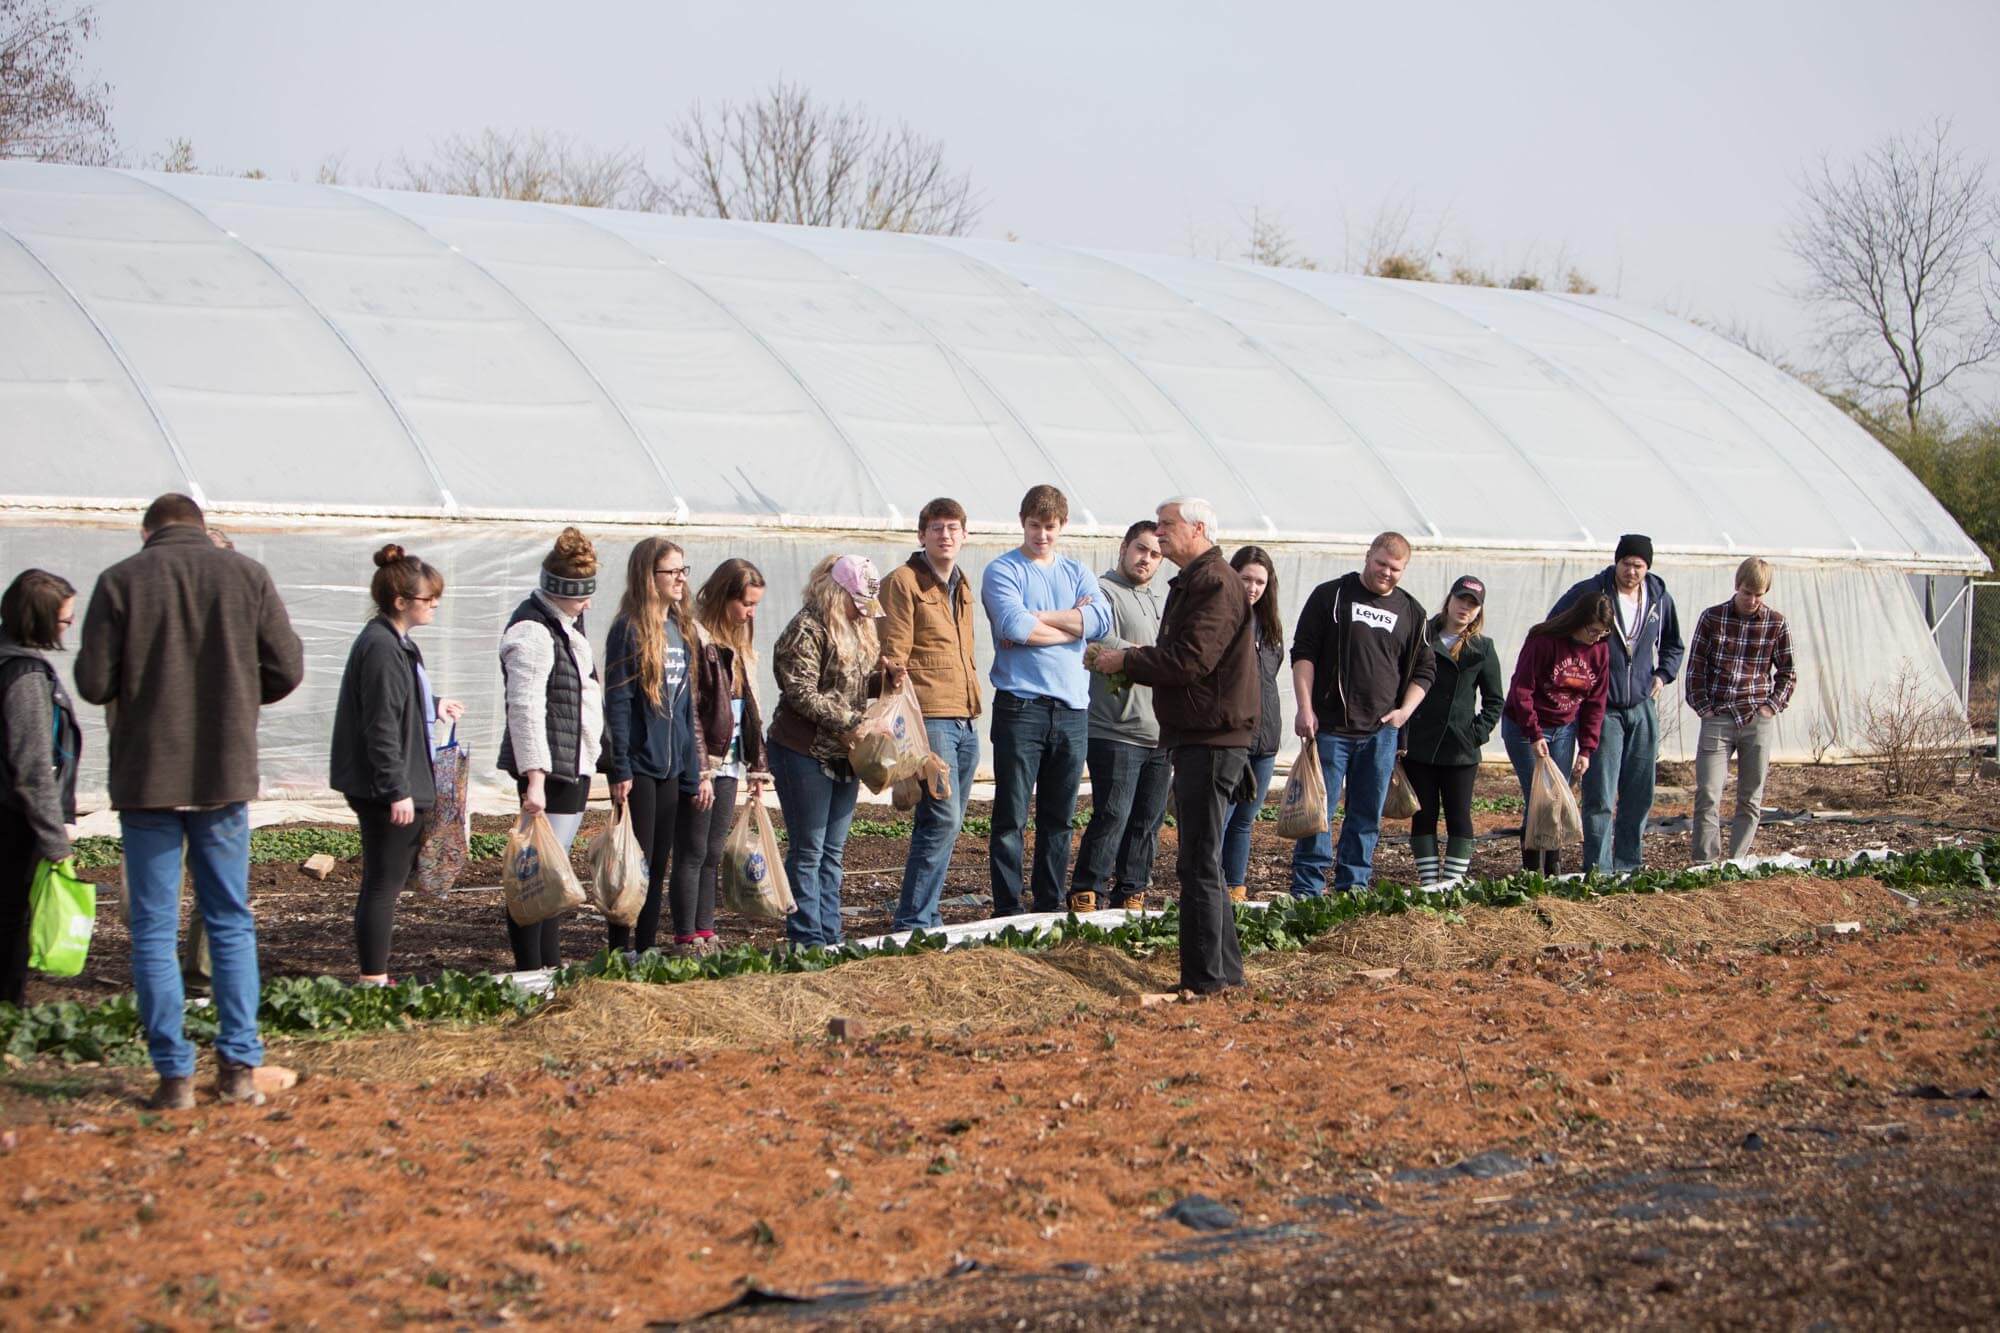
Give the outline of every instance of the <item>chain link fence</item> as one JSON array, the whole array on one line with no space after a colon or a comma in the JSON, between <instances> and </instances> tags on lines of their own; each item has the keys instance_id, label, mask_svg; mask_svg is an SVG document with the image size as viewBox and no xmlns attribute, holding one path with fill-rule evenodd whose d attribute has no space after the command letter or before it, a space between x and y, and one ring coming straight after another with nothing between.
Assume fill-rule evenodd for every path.
<instances>
[{"instance_id":1,"label":"chain link fence","mask_svg":"<svg viewBox=\"0 0 2000 1333\"><path fill-rule=\"evenodd\" d=\"M1969 627L1966 637L1965 691L1969 724L1977 737L1993 736L2000 719L2000 581L1972 581L1967 594L1970 602Z\"/></svg>"}]
</instances>

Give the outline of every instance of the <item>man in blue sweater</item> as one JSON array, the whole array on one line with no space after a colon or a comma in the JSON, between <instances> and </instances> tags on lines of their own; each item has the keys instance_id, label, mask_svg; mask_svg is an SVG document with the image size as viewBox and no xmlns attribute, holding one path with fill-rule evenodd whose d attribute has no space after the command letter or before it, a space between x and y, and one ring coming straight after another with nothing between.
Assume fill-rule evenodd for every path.
<instances>
[{"instance_id":1,"label":"man in blue sweater","mask_svg":"<svg viewBox=\"0 0 2000 1333\"><path fill-rule=\"evenodd\" d=\"M1654 551L1650 537L1629 533L1621 537L1611 566L1571 587L1549 612L1552 619L1585 595L1602 592L1612 601L1618 629L1610 638L1611 677L1599 748L1583 780L1584 868L1619 874L1643 868L1642 834L1653 800L1659 744L1659 724L1655 696L1678 676L1685 650L1674 603L1662 579L1650 572Z\"/></svg>"},{"instance_id":2,"label":"man in blue sweater","mask_svg":"<svg viewBox=\"0 0 2000 1333\"><path fill-rule=\"evenodd\" d=\"M996 916L1023 913L1022 879L1025 830L1031 793L1034 797L1036 846L1032 885L1033 910L1059 911L1073 842L1070 826L1088 746L1089 677L1083 663L1084 645L1108 634L1112 617L1097 595L1096 579L1082 563L1056 553L1056 545L1069 514L1065 495L1054 486L1036 485L1023 498L1020 513L1024 542L987 565L981 577L981 598L997 645L990 678L995 690L992 726L996 787L989 842L990 875Z\"/></svg>"}]
</instances>

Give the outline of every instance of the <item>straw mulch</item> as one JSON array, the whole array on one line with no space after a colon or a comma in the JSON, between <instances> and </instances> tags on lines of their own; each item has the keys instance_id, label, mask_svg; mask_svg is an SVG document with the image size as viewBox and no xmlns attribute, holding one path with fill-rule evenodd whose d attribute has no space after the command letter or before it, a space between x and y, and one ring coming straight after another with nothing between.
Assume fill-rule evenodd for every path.
<instances>
[{"instance_id":1,"label":"straw mulch","mask_svg":"<svg viewBox=\"0 0 2000 1333\"><path fill-rule=\"evenodd\" d=\"M1445 915L1422 912L1363 919L1338 928L1307 946L1310 956L1336 958L1360 967L1459 967L1532 956L1547 950L1641 947L1686 952L1703 945L1724 950L1754 948L1837 921L1888 922L1906 911L1901 901L1873 881L1840 882L1787 878L1742 882L1686 892L1618 895L1584 903L1548 897L1524 906L1504 908L1468 907L1458 911L1462 924Z\"/></svg>"},{"instance_id":2,"label":"straw mulch","mask_svg":"<svg viewBox=\"0 0 2000 1333\"><path fill-rule=\"evenodd\" d=\"M1174 989L1179 963L1172 949L1140 960L1106 947L1068 945L1037 954L991 947L870 959L818 973L756 975L668 985L592 982L568 989L539 1011L507 1023L465 1027L434 1026L343 1040L290 1042L274 1048L272 1059L316 1073L395 1081L454 1078L559 1065L616 1065L721 1048L772 1046L824 1038L830 1017L859 1018L871 1033L958 1034L1046 1021L1079 1009L1110 1009L1125 995ZM1451 968L1533 956L1543 951L1631 946L1689 951L1702 944L1723 949L1757 947L1837 920L1890 921L1903 915L1902 902L1875 883L1772 879L1683 893L1617 896L1585 904L1551 898L1508 909L1465 908L1459 917L1420 912L1353 921L1301 950L1246 959L1253 982L1337 981L1366 967Z\"/></svg>"},{"instance_id":3,"label":"straw mulch","mask_svg":"<svg viewBox=\"0 0 2000 1333\"><path fill-rule=\"evenodd\" d=\"M463 1028L434 1027L341 1041L300 1043L272 1057L322 1073L393 1080L453 1077L543 1064L622 1063L725 1047L755 1047L823 1038L830 1017L860 1018L871 1033L947 1034L1060 1016L1077 1008L1104 1004L1116 991L1111 968L1089 981L1043 956L998 948L868 959L819 973L749 975L666 985L594 981L565 990L545 1007L509 1023Z\"/></svg>"}]
</instances>

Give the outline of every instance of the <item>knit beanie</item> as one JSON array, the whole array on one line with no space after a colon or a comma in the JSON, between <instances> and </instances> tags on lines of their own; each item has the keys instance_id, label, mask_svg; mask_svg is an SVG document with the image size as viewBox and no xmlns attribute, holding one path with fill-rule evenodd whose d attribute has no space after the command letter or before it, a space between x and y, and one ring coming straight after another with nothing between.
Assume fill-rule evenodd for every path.
<instances>
[{"instance_id":1,"label":"knit beanie","mask_svg":"<svg viewBox=\"0 0 2000 1333\"><path fill-rule=\"evenodd\" d=\"M594 595L598 561L594 546L586 536L574 527L567 527L559 535L552 550L542 563L540 577L540 588L546 594L568 598L585 598Z\"/></svg>"},{"instance_id":2,"label":"knit beanie","mask_svg":"<svg viewBox=\"0 0 2000 1333\"><path fill-rule=\"evenodd\" d=\"M1619 539L1614 558L1614 563L1620 562L1629 557L1635 556L1643 560L1650 570L1654 562L1654 550L1652 541L1649 536L1638 534L1625 534Z\"/></svg>"}]
</instances>

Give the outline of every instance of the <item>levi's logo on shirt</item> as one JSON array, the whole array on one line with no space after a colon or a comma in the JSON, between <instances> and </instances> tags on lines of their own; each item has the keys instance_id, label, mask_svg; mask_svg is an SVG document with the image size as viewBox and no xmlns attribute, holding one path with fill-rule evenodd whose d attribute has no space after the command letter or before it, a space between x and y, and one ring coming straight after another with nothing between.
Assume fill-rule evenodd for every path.
<instances>
[{"instance_id":1,"label":"levi's logo on shirt","mask_svg":"<svg viewBox=\"0 0 2000 1333\"><path fill-rule=\"evenodd\" d=\"M1398 622L1397 613L1378 607L1354 602L1352 606L1352 618L1357 623L1370 626L1383 631L1393 633Z\"/></svg>"}]
</instances>

